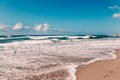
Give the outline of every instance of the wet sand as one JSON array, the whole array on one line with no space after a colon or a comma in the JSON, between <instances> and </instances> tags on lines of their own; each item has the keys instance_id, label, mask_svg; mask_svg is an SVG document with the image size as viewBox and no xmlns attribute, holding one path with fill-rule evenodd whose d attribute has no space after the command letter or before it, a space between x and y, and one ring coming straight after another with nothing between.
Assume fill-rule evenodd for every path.
<instances>
[{"instance_id":1,"label":"wet sand","mask_svg":"<svg viewBox=\"0 0 120 80\"><path fill-rule=\"evenodd\" d=\"M120 80L120 50L116 50L116 53L115 54L117 55L117 59L112 60L100 61L90 64L82 68L77 70L76 74L77 78L77 80Z\"/></svg>"}]
</instances>

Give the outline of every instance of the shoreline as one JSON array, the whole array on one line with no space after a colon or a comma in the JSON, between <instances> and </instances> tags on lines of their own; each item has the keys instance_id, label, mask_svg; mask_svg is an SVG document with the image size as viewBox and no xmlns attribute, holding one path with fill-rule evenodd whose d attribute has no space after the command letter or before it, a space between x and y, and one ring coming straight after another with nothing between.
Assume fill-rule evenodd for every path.
<instances>
[{"instance_id":1,"label":"shoreline","mask_svg":"<svg viewBox=\"0 0 120 80\"><path fill-rule=\"evenodd\" d=\"M120 78L120 51L118 48L115 53L117 56L117 58L115 59L109 60L99 61L89 64L86 66L82 68L78 68L76 71L76 73L77 79L75 80L119 80Z\"/></svg>"}]
</instances>

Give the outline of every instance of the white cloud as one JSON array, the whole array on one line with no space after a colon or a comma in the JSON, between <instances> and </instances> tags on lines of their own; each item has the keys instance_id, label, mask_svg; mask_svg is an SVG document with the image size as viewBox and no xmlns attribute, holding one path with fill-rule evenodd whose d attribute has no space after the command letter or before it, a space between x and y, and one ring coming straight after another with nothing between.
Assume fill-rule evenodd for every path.
<instances>
[{"instance_id":1,"label":"white cloud","mask_svg":"<svg viewBox=\"0 0 120 80\"><path fill-rule=\"evenodd\" d=\"M42 25L40 24L36 26L35 25L35 30L38 31L40 31L42 27Z\"/></svg>"},{"instance_id":2,"label":"white cloud","mask_svg":"<svg viewBox=\"0 0 120 80\"><path fill-rule=\"evenodd\" d=\"M115 13L114 15L113 13L113 18L120 18L120 13Z\"/></svg>"},{"instance_id":3,"label":"white cloud","mask_svg":"<svg viewBox=\"0 0 120 80\"><path fill-rule=\"evenodd\" d=\"M49 24L45 23L43 25L43 31L45 32L49 30Z\"/></svg>"},{"instance_id":4,"label":"white cloud","mask_svg":"<svg viewBox=\"0 0 120 80\"><path fill-rule=\"evenodd\" d=\"M5 27L5 25L0 24L0 29L6 28Z\"/></svg>"},{"instance_id":5,"label":"white cloud","mask_svg":"<svg viewBox=\"0 0 120 80\"><path fill-rule=\"evenodd\" d=\"M114 6L109 6L109 9L120 9L120 7L116 5Z\"/></svg>"},{"instance_id":6,"label":"white cloud","mask_svg":"<svg viewBox=\"0 0 120 80\"><path fill-rule=\"evenodd\" d=\"M13 27L13 30L17 30L22 29L22 23L20 21L19 23L15 23L17 24Z\"/></svg>"},{"instance_id":7,"label":"white cloud","mask_svg":"<svg viewBox=\"0 0 120 80\"><path fill-rule=\"evenodd\" d=\"M17 22L14 26L10 25L6 25L0 24L0 32L5 33L6 32L12 34L32 34L45 33L50 33L53 32L51 33L55 32L59 32L63 30L59 29L61 30L53 30L53 28L49 28L49 24L47 23L39 24L35 26L28 26L30 25L24 26L20 21L18 24Z\"/></svg>"}]
</instances>

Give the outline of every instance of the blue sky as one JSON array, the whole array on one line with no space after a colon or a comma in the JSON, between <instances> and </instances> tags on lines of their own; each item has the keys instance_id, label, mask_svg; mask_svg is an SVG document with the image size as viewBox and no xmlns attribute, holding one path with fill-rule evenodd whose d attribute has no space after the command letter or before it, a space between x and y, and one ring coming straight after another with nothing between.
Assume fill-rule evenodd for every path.
<instances>
[{"instance_id":1,"label":"blue sky","mask_svg":"<svg viewBox=\"0 0 120 80\"><path fill-rule=\"evenodd\" d=\"M0 34L44 34L62 34L60 33L69 34L107 34L120 33L120 0L0 0Z\"/></svg>"}]
</instances>

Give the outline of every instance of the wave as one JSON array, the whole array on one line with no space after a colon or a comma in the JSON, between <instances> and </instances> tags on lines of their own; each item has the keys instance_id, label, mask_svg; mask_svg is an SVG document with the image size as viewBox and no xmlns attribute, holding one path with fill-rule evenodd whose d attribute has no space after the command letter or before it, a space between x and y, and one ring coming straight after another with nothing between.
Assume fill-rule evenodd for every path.
<instances>
[{"instance_id":1,"label":"wave","mask_svg":"<svg viewBox=\"0 0 120 80\"><path fill-rule=\"evenodd\" d=\"M84 35L70 36L64 35L66 36L34 36L20 35L15 35L11 36L0 36L0 43L8 43L18 41L32 40L49 40L55 42L59 42L67 40L73 40L86 39L98 39L111 38L120 38L120 36L116 36L112 35L114 36L104 35Z\"/></svg>"},{"instance_id":2,"label":"wave","mask_svg":"<svg viewBox=\"0 0 120 80\"><path fill-rule=\"evenodd\" d=\"M101 38L105 38L105 36L94 36L86 35L84 36L29 36L30 39L36 40L40 40L53 39L65 40L74 39L94 39Z\"/></svg>"},{"instance_id":3,"label":"wave","mask_svg":"<svg viewBox=\"0 0 120 80\"><path fill-rule=\"evenodd\" d=\"M18 41L30 40L30 38L26 37L8 37L10 38L6 37L8 38L0 38L0 43L8 43Z\"/></svg>"}]
</instances>

